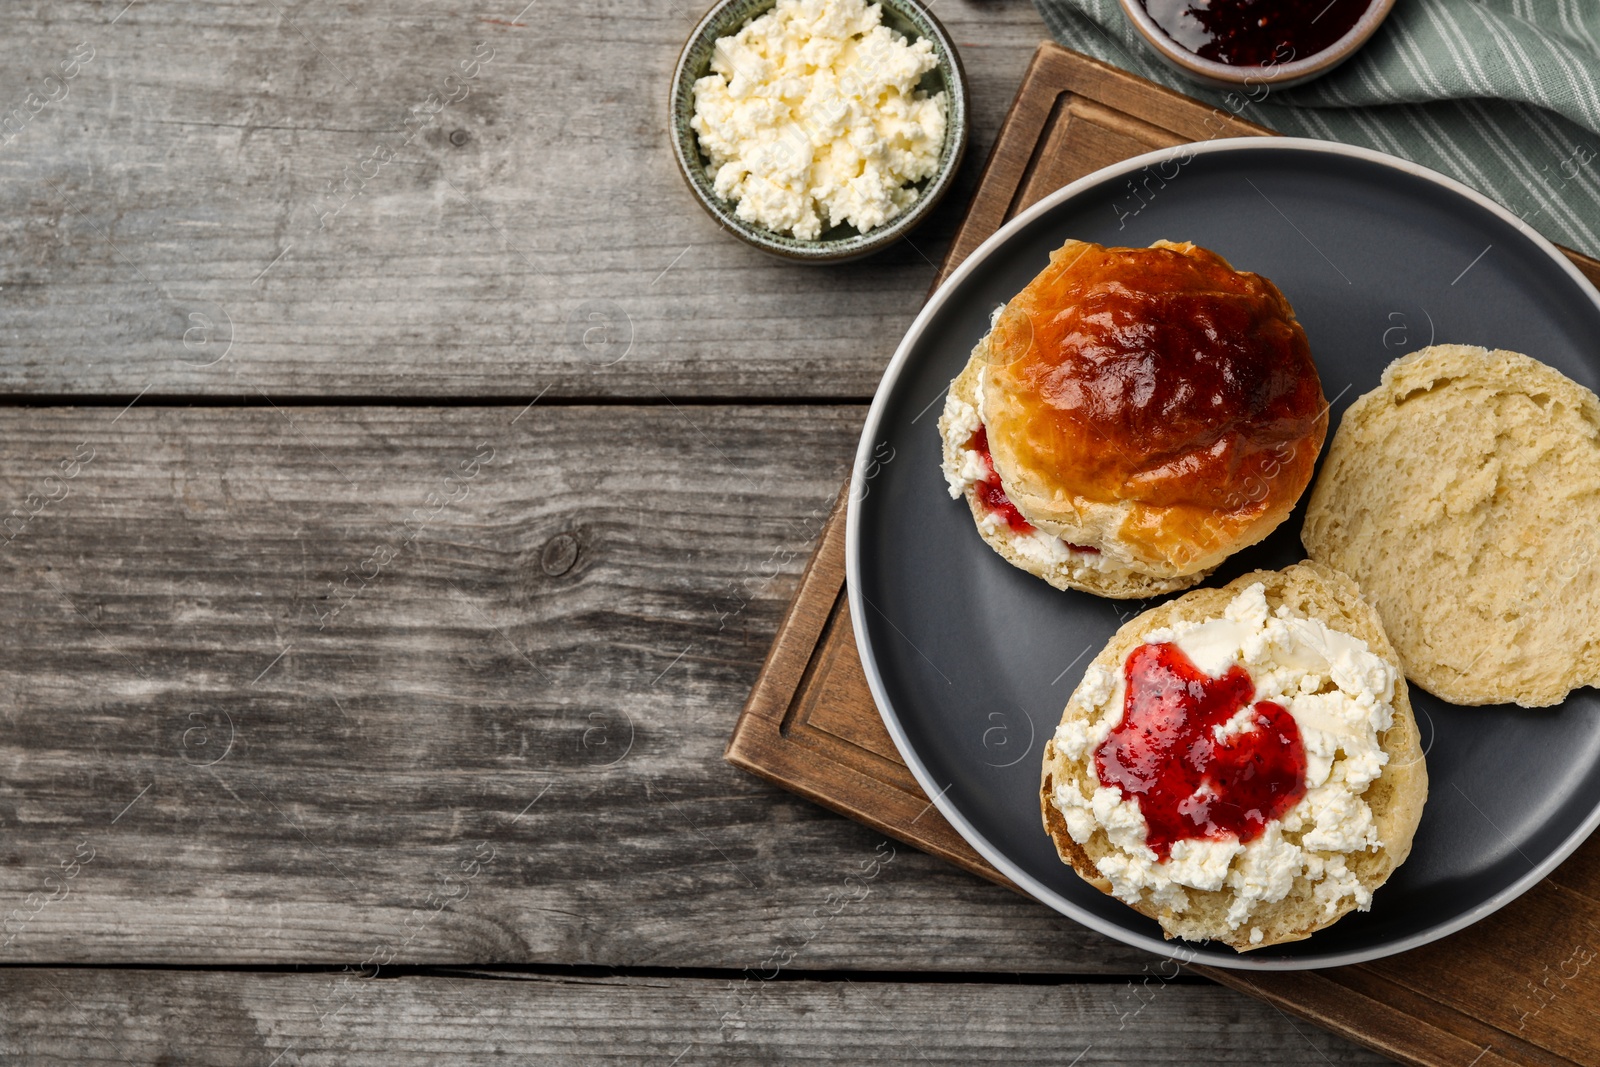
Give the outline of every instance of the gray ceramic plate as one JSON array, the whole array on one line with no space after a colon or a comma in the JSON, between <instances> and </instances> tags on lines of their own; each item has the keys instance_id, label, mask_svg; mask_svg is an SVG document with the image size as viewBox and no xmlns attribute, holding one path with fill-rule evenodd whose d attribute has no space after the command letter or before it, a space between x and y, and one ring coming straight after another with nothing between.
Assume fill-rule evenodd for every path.
<instances>
[{"instance_id":1,"label":"gray ceramic plate","mask_svg":"<svg viewBox=\"0 0 1600 1067\"><path fill-rule=\"evenodd\" d=\"M866 675L896 746L941 812L986 859L1040 900L1102 933L1140 947L1222 967L1277 969L1345 965L1399 952L1458 930L1509 902L1547 874L1600 823L1600 693L1579 689L1558 709L1458 708L1411 688L1428 755L1431 792L1411 857L1376 895L1371 912L1351 915L1306 941L1240 955L1224 947L1162 942L1158 925L1085 884L1059 860L1041 826L1036 795L1042 746L1088 662L1124 619L1153 604L1059 592L1007 564L980 540L965 504L947 497L936 426L946 388L988 326L991 311L1023 287L1067 237L1140 247L1160 238L1192 240L1272 279L1290 299L1309 337L1332 410L1331 427L1392 359L1436 340L1526 351L1591 389L1600 386L1600 297L1557 250L1503 209L1448 178L1377 153L1315 141L1252 138L1197 145L1187 163L1177 149L1139 157L1080 180L1021 215L978 249L928 303L894 356L869 414L857 456L847 535L852 617ZM1206 584L1218 585L1252 568L1278 568L1300 559L1303 507L1266 541L1235 556Z\"/></svg>"}]
</instances>

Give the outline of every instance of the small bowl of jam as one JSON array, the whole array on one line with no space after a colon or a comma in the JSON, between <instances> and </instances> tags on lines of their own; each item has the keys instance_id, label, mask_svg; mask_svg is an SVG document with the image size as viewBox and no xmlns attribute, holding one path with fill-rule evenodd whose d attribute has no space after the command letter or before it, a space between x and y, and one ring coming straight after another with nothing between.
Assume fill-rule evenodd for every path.
<instances>
[{"instance_id":1,"label":"small bowl of jam","mask_svg":"<svg viewBox=\"0 0 1600 1067\"><path fill-rule=\"evenodd\" d=\"M1267 84L1280 88L1303 83L1331 71L1365 44L1393 8L1395 0L1119 0L1126 17L1168 65L1196 81L1216 89Z\"/></svg>"}]
</instances>

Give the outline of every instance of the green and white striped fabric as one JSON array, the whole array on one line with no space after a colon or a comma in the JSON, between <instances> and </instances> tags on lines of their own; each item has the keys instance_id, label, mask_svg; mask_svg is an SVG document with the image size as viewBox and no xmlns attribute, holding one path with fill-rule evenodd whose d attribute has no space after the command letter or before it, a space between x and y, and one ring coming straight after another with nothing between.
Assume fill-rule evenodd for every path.
<instances>
[{"instance_id":1,"label":"green and white striped fabric","mask_svg":"<svg viewBox=\"0 0 1600 1067\"><path fill-rule=\"evenodd\" d=\"M1330 75L1295 89L1268 91L1260 102L1202 89L1166 68L1126 21L1116 0L1034 0L1059 42L1286 134L1339 141L1388 152L1445 173L1497 200L1552 240L1600 257L1600 109L1600 0L1400 0L1389 18L1360 53Z\"/></svg>"}]
</instances>

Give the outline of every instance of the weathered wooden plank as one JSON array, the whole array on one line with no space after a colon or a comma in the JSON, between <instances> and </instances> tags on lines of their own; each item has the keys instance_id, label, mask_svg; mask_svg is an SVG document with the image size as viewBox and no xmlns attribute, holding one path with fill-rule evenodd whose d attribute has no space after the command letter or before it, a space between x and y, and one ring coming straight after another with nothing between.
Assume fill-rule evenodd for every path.
<instances>
[{"instance_id":1,"label":"weathered wooden plank","mask_svg":"<svg viewBox=\"0 0 1600 1067\"><path fill-rule=\"evenodd\" d=\"M0 131L0 281L0 391L66 394L360 395L459 396L754 396L867 397L919 305L1043 25L1030 4L945 0L936 9L959 42L972 83L972 140L965 178L933 221L908 242L864 263L819 269L773 261L728 237L694 205L671 161L666 122L667 83L679 46L710 0L616 0L583 6L510 3L496 16L434 0L212 4L39 2L10 5L0 44L0 112L20 107L21 127Z\"/></svg>"},{"instance_id":2,"label":"weathered wooden plank","mask_svg":"<svg viewBox=\"0 0 1600 1067\"><path fill-rule=\"evenodd\" d=\"M112 962L540 962L749 968L786 951L804 968L1128 972L1145 960L1038 907L792 797L725 764L720 752L848 464L861 407L650 407L0 409L0 618L0 960Z\"/></svg>"},{"instance_id":3,"label":"weathered wooden plank","mask_svg":"<svg viewBox=\"0 0 1600 1067\"><path fill-rule=\"evenodd\" d=\"M413 977L369 981L331 974L270 974L14 969L0 971L0 1056L32 1063L69 1063L352 1064L469 1064L495 1062L582 1064L743 1062L778 1063L1079 1064L1236 1064L1243 1048L1252 1062L1280 1065L1380 1064L1383 1058L1287 1017L1267 1005L1218 987L1170 983L1138 992L1115 984L1040 986L833 981L541 977L520 975Z\"/></svg>"},{"instance_id":4,"label":"weathered wooden plank","mask_svg":"<svg viewBox=\"0 0 1600 1067\"><path fill-rule=\"evenodd\" d=\"M1542 885L1469 930L1411 953L1366 965L1288 975L1194 968L1201 973L1417 1067L1595 1062L1592 971L1584 971L1596 933L1583 906L1595 899L1596 850L1592 841ZM873 704L848 626L842 516L836 513L825 530L727 749L730 761L894 837L927 849L974 873L1004 883L1003 876L968 847L935 812L899 760ZM996 143L975 201L949 252L946 268L970 252L1011 213L1075 178L1143 150L1225 131L1243 135L1269 132L1052 44L1041 45ZM1580 271L1600 282L1600 262L1569 252Z\"/></svg>"}]
</instances>

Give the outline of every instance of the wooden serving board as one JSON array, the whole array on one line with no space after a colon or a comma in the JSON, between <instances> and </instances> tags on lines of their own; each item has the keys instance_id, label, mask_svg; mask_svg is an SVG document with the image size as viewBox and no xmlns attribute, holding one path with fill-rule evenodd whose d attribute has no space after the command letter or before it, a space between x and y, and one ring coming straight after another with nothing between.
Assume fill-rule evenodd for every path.
<instances>
[{"instance_id":1,"label":"wooden serving board","mask_svg":"<svg viewBox=\"0 0 1600 1067\"><path fill-rule=\"evenodd\" d=\"M1600 843L1591 840L1540 885L1504 909L1454 936L1387 960L1339 969L1259 975L1197 966L1191 969L1406 1063L1443 1067L1491 1067L1506 1064L1600 1064ZM725 757L734 764L990 880L1016 888L968 845L937 812L900 758L874 706L858 657L845 589L844 500L842 492L728 745ZM1271 131L1050 42L1040 45L1000 132L969 211L948 253L937 283L1012 215L1080 176L1151 149L1218 137L1270 135ZM1600 285L1600 261L1567 252L1589 279Z\"/></svg>"}]
</instances>

